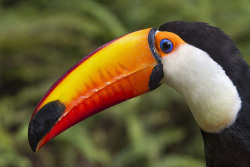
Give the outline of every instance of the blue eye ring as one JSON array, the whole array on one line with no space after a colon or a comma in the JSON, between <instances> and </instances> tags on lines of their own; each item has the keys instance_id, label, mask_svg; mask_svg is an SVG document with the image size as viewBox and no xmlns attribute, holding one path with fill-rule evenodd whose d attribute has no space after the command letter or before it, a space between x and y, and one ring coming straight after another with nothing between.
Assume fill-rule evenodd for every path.
<instances>
[{"instance_id":1,"label":"blue eye ring","mask_svg":"<svg viewBox=\"0 0 250 167\"><path fill-rule=\"evenodd\" d=\"M170 53L173 49L173 44L170 40L166 39L162 39L160 43L160 47L163 52L166 53Z\"/></svg>"}]
</instances>

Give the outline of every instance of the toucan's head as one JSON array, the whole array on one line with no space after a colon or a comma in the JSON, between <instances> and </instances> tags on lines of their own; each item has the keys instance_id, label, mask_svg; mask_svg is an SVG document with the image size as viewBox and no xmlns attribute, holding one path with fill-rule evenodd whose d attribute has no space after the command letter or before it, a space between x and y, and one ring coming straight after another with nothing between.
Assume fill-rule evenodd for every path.
<instances>
[{"instance_id":1,"label":"toucan's head","mask_svg":"<svg viewBox=\"0 0 250 167\"><path fill-rule=\"evenodd\" d=\"M221 31L204 23L190 23L189 22L170 22L163 25L158 29L151 28L138 31L125 35L104 45L85 57L68 71L52 86L44 97L40 102L32 115L29 126L29 140L31 147L34 152L38 151L43 145L63 131L82 120L118 103L148 92L158 87L159 85L164 83L170 86L180 93L185 98L198 124L204 131L214 133L219 133L224 129L231 125L235 121L237 114L241 107L241 100L235 84L232 80L237 77L233 63L242 63L238 55L239 53L230 39Z\"/></svg>"}]
</instances>

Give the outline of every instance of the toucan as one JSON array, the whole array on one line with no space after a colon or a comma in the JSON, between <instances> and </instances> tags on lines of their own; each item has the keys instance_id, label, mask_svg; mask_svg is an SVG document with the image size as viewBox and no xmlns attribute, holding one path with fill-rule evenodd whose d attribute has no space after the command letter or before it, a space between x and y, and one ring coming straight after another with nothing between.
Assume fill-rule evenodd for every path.
<instances>
[{"instance_id":1,"label":"toucan","mask_svg":"<svg viewBox=\"0 0 250 167\"><path fill-rule=\"evenodd\" d=\"M250 167L250 69L248 64L243 60L239 51L230 37L218 28L202 22L173 21L163 24L158 29L150 28L133 32L118 38L100 47L82 59L65 73L48 91L38 104L30 120L28 130L28 140L33 151L37 152L43 145L62 132L77 123L111 106L153 90L162 84L166 84L174 89L183 96L200 128L204 143L206 166L211 167Z\"/></svg>"}]
</instances>

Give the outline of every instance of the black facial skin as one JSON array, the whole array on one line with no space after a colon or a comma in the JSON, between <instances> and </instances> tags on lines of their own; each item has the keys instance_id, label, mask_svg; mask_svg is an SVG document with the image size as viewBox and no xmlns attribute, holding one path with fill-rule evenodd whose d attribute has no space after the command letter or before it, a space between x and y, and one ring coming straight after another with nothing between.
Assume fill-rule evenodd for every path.
<instances>
[{"instance_id":1,"label":"black facial skin","mask_svg":"<svg viewBox=\"0 0 250 167\"><path fill-rule=\"evenodd\" d=\"M159 86L160 86L160 82L164 76L163 70L163 66L161 62L161 58L159 54L157 52L155 48L155 32L158 30L154 28L152 28L149 33L148 37L148 41L151 52L154 57L158 63L154 68L150 76L149 85L149 91L151 91L155 89Z\"/></svg>"}]
</instances>

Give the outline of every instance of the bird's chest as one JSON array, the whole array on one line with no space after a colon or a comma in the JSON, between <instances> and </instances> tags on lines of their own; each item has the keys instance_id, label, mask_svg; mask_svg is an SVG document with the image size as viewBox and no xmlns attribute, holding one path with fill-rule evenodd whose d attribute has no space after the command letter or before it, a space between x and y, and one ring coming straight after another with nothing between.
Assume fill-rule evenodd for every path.
<instances>
[{"instance_id":1,"label":"bird's chest","mask_svg":"<svg viewBox=\"0 0 250 167\"><path fill-rule=\"evenodd\" d=\"M206 161L206 166L209 167L250 167L250 153L248 150L244 149L244 146L240 145L239 146L240 142L239 143L232 141L234 137L227 139L223 138L226 136L222 136L218 134L209 134L203 131L202 132L202 137L203 135L205 153Z\"/></svg>"}]
</instances>

